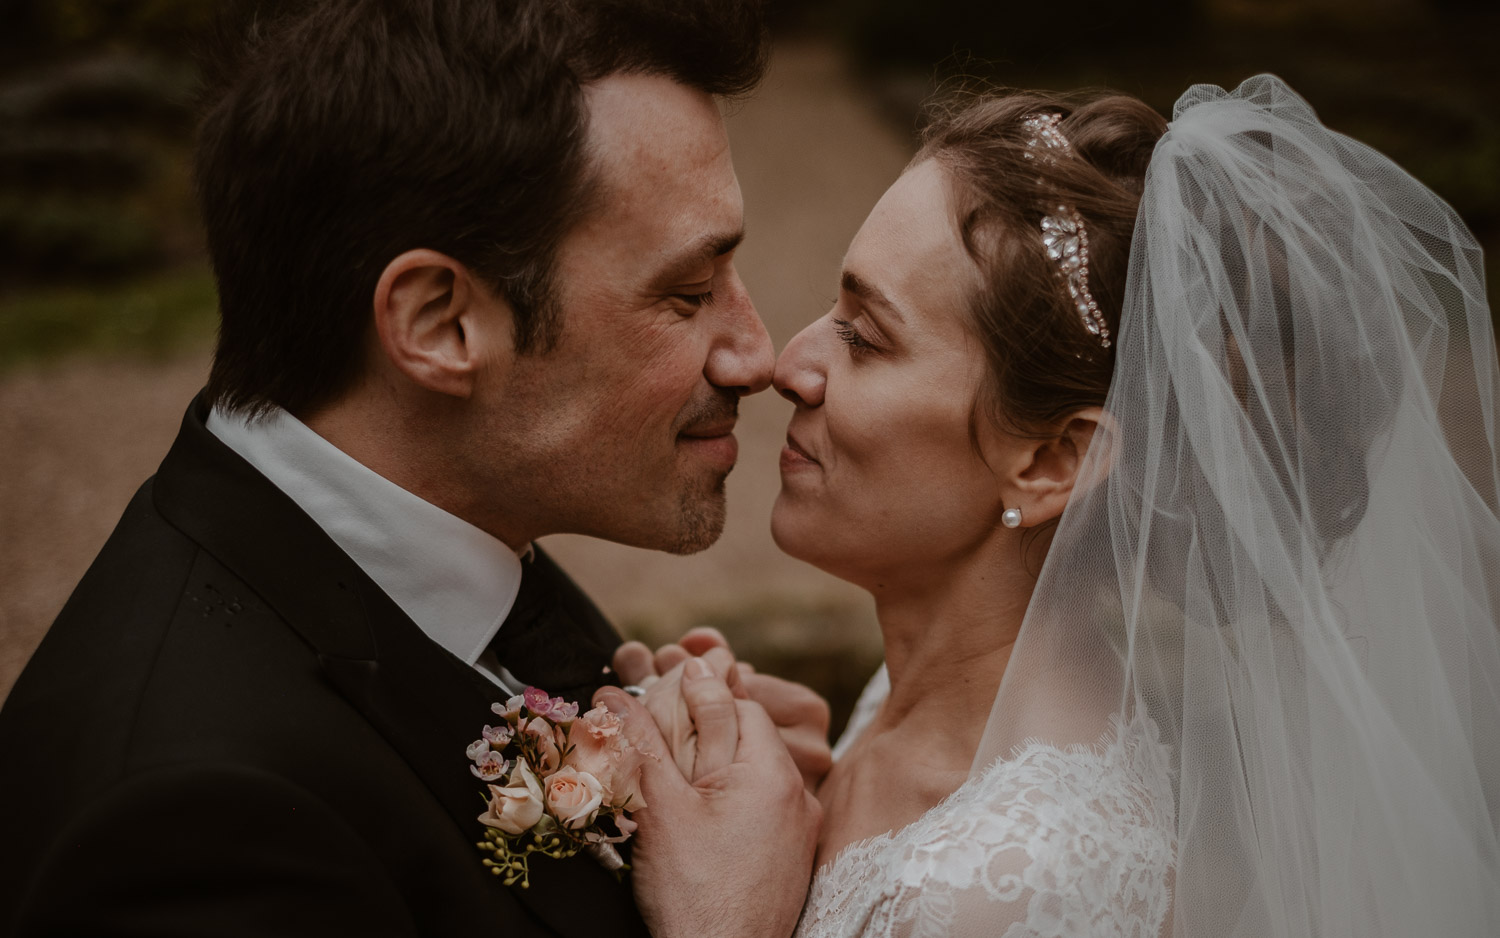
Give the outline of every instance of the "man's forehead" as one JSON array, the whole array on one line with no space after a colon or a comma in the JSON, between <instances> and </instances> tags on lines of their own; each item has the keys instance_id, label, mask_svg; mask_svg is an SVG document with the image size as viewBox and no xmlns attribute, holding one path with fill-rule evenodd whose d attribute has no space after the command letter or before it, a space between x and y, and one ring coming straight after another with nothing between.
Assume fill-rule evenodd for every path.
<instances>
[{"instance_id":1,"label":"man's forehead","mask_svg":"<svg viewBox=\"0 0 1500 938\"><path fill-rule=\"evenodd\" d=\"M588 150L595 166L613 188L635 188L630 184L644 176L676 177L686 173L730 172L728 137L714 97L660 75L612 75L584 87L588 116Z\"/></svg>"},{"instance_id":2,"label":"man's forehead","mask_svg":"<svg viewBox=\"0 0 1500 938\"><path fill-rule=\"evenodd\" d=\"M595 249L610 241L606 251L633 255L667 277L678 268L691 268L734 249L743 233L743 203L729 154L727 135L714 98L661 76L615 75L587 86L590 113L589 148L598 187L596 205L583 227Z\"/></svg>"}]
</instances>

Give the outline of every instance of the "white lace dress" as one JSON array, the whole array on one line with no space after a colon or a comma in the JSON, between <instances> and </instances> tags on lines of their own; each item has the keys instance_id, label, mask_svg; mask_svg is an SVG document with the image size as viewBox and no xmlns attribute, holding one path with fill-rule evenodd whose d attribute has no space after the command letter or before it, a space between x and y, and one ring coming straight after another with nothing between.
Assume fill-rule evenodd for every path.
<instances>
[{"instance_id":1,"label":"white lace dress","mask_svg":"<svg viewBox=\"0 0 1500 938\"><path fill-rule=\"evenodd\" d=\"M1062 749L1032 741L967 781L952 795L904 828L854 843L815 874L796 938L924 938L942 936L1157 938L1168 918L1175 851L1172 790L1154 725L1144 719L1108 734L1097 746ZM839 756L868 723L890 689L883 667L866 689L834 754Z\"/></svg>"}]
</instances>

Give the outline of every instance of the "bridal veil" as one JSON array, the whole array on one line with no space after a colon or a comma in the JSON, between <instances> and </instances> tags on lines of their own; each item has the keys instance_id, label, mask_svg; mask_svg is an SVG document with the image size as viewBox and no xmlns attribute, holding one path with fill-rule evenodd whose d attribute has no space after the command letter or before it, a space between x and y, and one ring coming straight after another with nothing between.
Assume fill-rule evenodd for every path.
<instances>
[{"instance_id":1,"label":"bridal veil","mask_svg":"<svg viewBox=\"0 0 1500 938\"><path fill-rule=\"evenodd\" d=\"M1198 936L1478 936L1500 931L1500 461L1497 457L1497 359L1478 245L1451 208L1382 155L1323 126L1308 105L1276 78L1261 75L1232 92L1197 85L1182 97L1152 159L1138 218L1105 430L1090 449L1083 479L1057 529L973 768L976 775L1031 743L1149 754L1140 810L1168 820L1176 850L1166 934ZM1002 860L980 870L957 916L955 934L1002 934L977 898L1014 896L1017 875L1091 876L1088 866L1022 873ZM1108 744L1129 736L1148 741L1147 749Z\"/></svg>"}]
</instances>

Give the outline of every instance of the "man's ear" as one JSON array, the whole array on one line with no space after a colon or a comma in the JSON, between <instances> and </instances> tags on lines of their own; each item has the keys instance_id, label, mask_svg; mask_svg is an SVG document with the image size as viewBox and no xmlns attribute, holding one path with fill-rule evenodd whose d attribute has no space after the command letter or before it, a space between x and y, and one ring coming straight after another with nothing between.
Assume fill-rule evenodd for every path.
<instances>
[{"instance_id":1,"label":"man's ear","mask_svg":"<svg viewBox=\"0 0 1500 938\"><path fill-rule=\"evenodd\" d=\"M374 324L380 346L390 365L421 388L460 398L469 398L481 367L494 365L514 348L509 338L512 325L509 306L473 276L466 266L445 254L420 248L398 255L384 269L374 293Z\"/></svg>"},{"instance_id":2,"label":"man's ear","mask_svg":"<svg viewBox=\"0 0 1500 938\"><path fill-rule=\"evenodd\" d=\"M1099 406L1082 408L1068 416L1056 433L1045 438L1017 440L1018 448L1004 482L1007 494L1005 507L1022 509L1022 526L1031 527L1058 518L1074 493L1089 490L1106 476L1112 464L1113 447L1116 437L1114 419ZM1095 450L1100 458L1090 461L1086 457Z\"/></svg>"}]
</instances>

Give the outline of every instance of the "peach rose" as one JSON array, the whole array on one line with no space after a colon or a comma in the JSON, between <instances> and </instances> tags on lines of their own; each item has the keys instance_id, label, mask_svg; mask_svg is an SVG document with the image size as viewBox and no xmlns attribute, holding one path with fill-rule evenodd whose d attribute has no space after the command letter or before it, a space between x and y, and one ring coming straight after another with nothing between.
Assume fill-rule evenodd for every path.
<instances>
[{"instance_id":1,"label":"peach rose","mask_svg":"<svg viewBox=\"0 0 1500 938\"><path fill-rule=\"evenodd\" d=\"M619 735L622 727L622 722L618 716L602 706L598 706L584 714L578 724L579 728L594 740L602 741Z\"/></svg>"},{"instance_id":2,"label":"peach rose","mask_svg":"<svg viewBox=\"0 0 1500 938\"><path fill-rule=\"evenodd\" d=\"M627 742L622 732L620 718L601 706L586 713L575 722L569 736L571 747L564 764L595 777L603 787L605 803L613 807L624 807L632 811L646 806L639 789L640 768L646 756Z\"/></svg>"},{"instance_id":3,"label":"peach rose","mask_svg":"<svg viewBox=\"0 0 1500 938\"><path fill-rule=\"evenodd\" d=\"M560 769L546 779L546 802L552 813L565 828L574 829L586 827L593 821L603 801L603 787L594 776L568 766Z\"/></svg>"},{"instance_id":4,"label":"peach rose","mask_svg":"<svg viewBox=\"0 0 1500 938\"><path fill-rule=\"evenodd\" d=\"M491 798L487 811L479 817L480 822L509 834L521 834L528 830L541 819L544 808L543 792L539 781L524 760L518 760L506 787L489 784Z\"/></svg>"},{"instance_id":5,"label":"peach rose","mask_svg":"<svg viewBox=\"0 0 1500 938\"><path fill-rule=\"evenodd\" d=\"M561 756L555 728L546 719L535 717L525 724L523 730L534 739L537 753L537 767L543 776L547 776L556 771L561 764Z\"/></svg>"}]
</instances>

